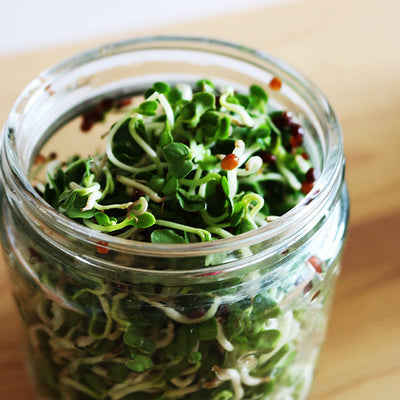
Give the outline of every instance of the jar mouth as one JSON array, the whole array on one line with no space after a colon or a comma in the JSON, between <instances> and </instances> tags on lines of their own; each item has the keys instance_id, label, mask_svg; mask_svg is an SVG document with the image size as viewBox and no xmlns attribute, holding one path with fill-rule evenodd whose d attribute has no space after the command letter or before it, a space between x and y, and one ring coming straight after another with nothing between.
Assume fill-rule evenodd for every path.
<instances>
[{"instance_id":1,"label":"jar mouth","mask_svg":"<svg viewBox=\"0 0 400 400\"><path fill-rule=\"evenodd\" d=\"M108 249L139 256L160 257L194 257L240 249L261 243L270 243L266 252L276 252L278 242L281 249L301 234L311 221L316 221L323 208L332 208L340 193L344 162L341 130L335 114L325 97L318 88L301 74L286 64L265 53L239 44L203 37L173 36L151 36L106 44L79 54L45 71L29 85L25 89L15 103L4 129L2 143L2 177L6 190L10 188L16 197L40 221L44 221L49 228L75 237L85 242L95 245L106 240ZM138 46L142 48L160 48L180 49L201 47L204 52L209 46L211 51L234 52L235 56L253 65L266 63L285 75L285 81L296 90L301 90L301 95L306 96L318 118L323 130L325 144L321 172L312 190L302 201L276 220L263 227L233 237L221 239L215 241L185 244L156 244L125 239L92 230L62 215L43 200L30 183L25 173L18 151L15 135L19 128L23 112L29 112L29 104L34 101L37 93L42 92L58 77L84 63L116 54L121 54L135 50Z\"/></svg>"}]
</instances>

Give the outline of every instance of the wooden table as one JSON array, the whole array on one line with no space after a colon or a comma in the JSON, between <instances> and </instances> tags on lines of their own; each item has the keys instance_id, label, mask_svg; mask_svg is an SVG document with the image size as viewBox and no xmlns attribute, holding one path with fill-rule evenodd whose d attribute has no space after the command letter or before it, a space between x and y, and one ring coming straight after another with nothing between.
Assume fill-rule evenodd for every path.
<instances>
[{"instance_id":1,"label":"wooden table","mask_svg":"<svg viewBox=\"0 0 400 400\"><path fill-rule=\"evenodd\" d=\"M326 342L323 349L312 393L310 400L400 400L400 156L400 26L398 18L400 6L395 0L312 0L261 8L253 11L219 17L177 26L164 26L148 32L134 32L135 35L171 33L203 35L231 40L264 50L294 65L314 81L325 93L333 105L342 124L347 158L347 178L351 200L351 225L343 263L343 268L335 298ZM11 297L3 263L0 263L0 400L32 400L32 394L19 346L19 319ZM0 61L0 119L4 121L13 102L23 87L43 69L79 51L102 42L122 38L118 36L81 44L6 58Z\"/></svg>"}]
</instances>

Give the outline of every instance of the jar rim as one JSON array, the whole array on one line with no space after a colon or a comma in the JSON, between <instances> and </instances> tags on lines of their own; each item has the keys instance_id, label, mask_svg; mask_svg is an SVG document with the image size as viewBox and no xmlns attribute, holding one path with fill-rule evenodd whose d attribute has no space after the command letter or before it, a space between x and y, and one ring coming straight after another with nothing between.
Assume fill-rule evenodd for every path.
<instances>
[{"instance_id":1,"label":"jar rim","mask_svg":"<svg viewBox=\"0 0 400 400\"><path fill-rule=\"evenodd\" d=\"M282 245L284 240L297 235L306 222L314 219L320 209L331 199L336 198L341 187L338 183L342 176L344 161L341 129L334 111L325 97L319 89L300 73L288 65L264 52L245 46L227 41L209 38L192 36L149 36L108 43L80 53L42 72L37 79L27 86L18 98L12 109L4 128L2 144L3 162L11 164L9 170L12 174L20 200L27 204L39 219L47 221L50 228L57 228L93 245L106 241L109 249L127 254L156 257L195 257L239 249L277 238ZM35 93L48 85L48 81L82 64L112 55L128 52L141 45L162 46L169 43L176 49L186 49L185 45L204 45L233 50L243 58L252 57L260 61L269 63L290 77L302 88L318 107L318 112L324 119L324 130L328 137L334 137L338 142L338 146L327 146L324 165L330 167L322 169L313 189L303 200L276 220L263 227L232 237L208 242L177 244L157 244L125 239L92 230L62 215L43 200L36 192L23 171L22 165L18 161L17 150L10 144L13 131L13 114L19 114L18 109L29 100L34 99ZM272 252L276 251L272 246L267 250ZM6 182L4 170L2 180ZM162 273L176 272L168 270Z\"/></svg>"}]
</instances>

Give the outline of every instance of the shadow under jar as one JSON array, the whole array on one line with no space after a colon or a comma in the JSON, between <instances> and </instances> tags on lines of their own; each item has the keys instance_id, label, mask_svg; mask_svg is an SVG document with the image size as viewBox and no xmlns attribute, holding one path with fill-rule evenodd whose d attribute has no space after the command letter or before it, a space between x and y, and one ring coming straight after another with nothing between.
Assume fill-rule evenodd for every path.
<instances>
[{"instance_id":1,"label":"shadow under jar","mask_svg":"<svg viewBox=\"0 0 400 400\"><path fill-rule=\"evenodd\" d=\"M1 232L15 299L26 328L28 365L40 398L69 400L92 399L128 400L138 399L283 400L304 400L309 392L318 355L325 333L329 308L339 268L339 263L348 221L348 199L344 181L344 162L340 127L332 110L319 90L293 69L265 54L237 45L208 39L173 37L151 37L111 44L88 51L44 72L24 90L11 112L3 133L1 147ZM173 245L136 242L92 231L60 214L46 203L33 188L27 176L35 158L50 137L75 116L106 97L121 98L140 93L156 81L193 84L203 78L244 91L253 83L268 89L272 106L292 112L305 130L304 142L318 177L313 188L301 202L277 220L264 227L230 238L210 242ZM98 145L82 136L76 140L69 137L70 153L83 149L89 153ZM284 83L279 91L269 91L268 84L274 76ZM106 251L97 251L105 243Z\"/></svg>"}]
</instances>

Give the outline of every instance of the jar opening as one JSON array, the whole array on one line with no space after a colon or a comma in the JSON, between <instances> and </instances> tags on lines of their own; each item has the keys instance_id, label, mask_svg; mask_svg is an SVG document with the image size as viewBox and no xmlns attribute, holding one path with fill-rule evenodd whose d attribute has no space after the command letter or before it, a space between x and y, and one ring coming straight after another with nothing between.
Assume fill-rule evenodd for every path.
<instances>
[{"instance_id":1,"label":"jar opening","mask_svg":"<svg viewBox=\"0 0 400 400\"><path fill-rule=\"evenodd\" d=\"M2 178L10 201L16 202L30 215L32 224L39 227L44 225L50 231L58 233L52 240L62 246L62 235L75 238L84 243L94 245L106 241L110 250L141 257L160 258L200 257L221 253L237 253L244 248L262 244L263 251L270 254L278 253L311 232L321 219L321 213L326 215L333 208L340 194L343 170L343 157L341 131L335 115L326 99L316 87L292 68L264 53L231 43L216 40L192 37L149 37L108 44L78 55L44 72L24 90L12 110L4 130L2 142ZM193 71L183 76L185 81L199 76L209 68L221 80L233 81L240 78L239 85L251 84L254 79L267 85L271 76L280 76L286 87L277 98L278 103L286 99L301 112L308 129L308 143L313 154L319 154L320 173L313 189L301 202L277 220L263 227L233 237L210 242L186 244L157 244L128 240L91 230L58 213L37 194L27 178L27 172L34 156L45 140L44 133L54 131L63 120L58 118L48 121L46 114L50 108L57 117L69 118L77 108L92 101L102 93L117 91L120 95L128 92L143 79L144 74L134 74L148 66L145 76L149 82L162 73L151 64L171 53L171 61L165 63L164 80L176 79L183 74L174 70L182 59L187 58L188 65L193 64ZM35 134L41 137L32 144L27 138ZM116 81L108 79L119 73L121 77ZM230 66L226 68L226 60L231 60ZM128 80L129 72L133 78ZM122 83L127 85L122 89Z\"/></svg>"}]
</instances>

